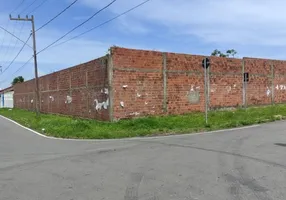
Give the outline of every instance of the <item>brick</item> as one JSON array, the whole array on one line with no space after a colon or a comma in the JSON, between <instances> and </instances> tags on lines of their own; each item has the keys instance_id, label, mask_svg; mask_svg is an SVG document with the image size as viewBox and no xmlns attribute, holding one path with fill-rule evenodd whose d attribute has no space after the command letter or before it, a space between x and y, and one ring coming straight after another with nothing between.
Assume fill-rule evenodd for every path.
<instances>
[{"instance_id":1,"label":"brick","mask_svg":"<svg viewBox=\"0 0 286 200\"><path fill-rule=\"evenodd\" d=\"M204 82L204 70L202 66L202 59L206 56L170 53L166 53L166 62L167 94L166 99L167 111L164 110L164 99L163 52L149 51L113 47L110 52L113 65L113 75L112 79L113 97L109 96L108 68L107 57L103 57L66 69L41 77L39 81L41 94L41 112L67 115L100 120L110 120L109 110L113 110L113 119L122 119L146 116L174 114L183 114L198 111L204 111L205 107ZM246 91L246 99L247 105L263 105L272 103L272 96L269 92L274 84L274 103L286 103L286 61L251 58L245 58L241 59L229 58L210 57L211 61L210 74L210 109L243 106L243 62L244 64L244 71L250 73L250 80L247 84ZM14 86L14 99L15 107L30 110L35 109L34 80L30 80ZM104 109L103 103L112 97L113 108ZM198 102L190 102L191 94L199 94ZM72 103L67 103L67 96L72 97ZM272 64L274 76L272 80Z\"/></svg>"}]
</instances>

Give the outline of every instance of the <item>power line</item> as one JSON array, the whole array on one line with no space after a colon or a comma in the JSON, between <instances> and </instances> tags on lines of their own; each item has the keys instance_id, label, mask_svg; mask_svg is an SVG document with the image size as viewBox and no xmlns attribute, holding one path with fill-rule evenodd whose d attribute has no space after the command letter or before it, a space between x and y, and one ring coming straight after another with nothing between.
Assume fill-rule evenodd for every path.
<instances>
[{"instance_id":1,"label":"power line","mask_svg":"<svg viewBox=\"0 0 286 200\"><path fill-rule=\"evenodd\" d=\"M5 31L8 31L1 26L0 27L3 31L4 29L4 35L1 42L0 49L1 54L0 55L2 54L2 50L4 45L5 38L7 34L8 33ZM6 25L7 28L8 26L10 21L8 21Z\"/></svg>"},{"instance_id":2,"label":"power line","mask_svg":"<svg viewBox=\"0 0 286 200\"><path fill-rule=\"evenodd\" d=\"M23 46L21 48L17 54L7 67L5 68L1 74L3 74L14 62L23 50L30 38L31 38L32 34L30 34L30 35Z\"/></svg>"},{"instance_id":3,"label":"power line","mask_svg":"<svg viewBox=\"0 0 286 200\"><path fill-rule=\"evenodd\" d=\"M79 37L89 32L106 24L132 11L145 4L150 1L152 0L147 0L131 8L120 14L119 14L112 18L94 27L93 27L90 29L78 35L67 40L63 42L58 44L59 45L52 46L55 47L61 45L69 41ZM14 72L12 76L22 69L23 68L32 60L33 56L26 62L26 63L19 68L18 69L16 72Z\"/></svg>"},{"instance_id":4,"label":"power line","mask_svg":"<svg viewBox=\"0 0 286 200\"><path fill-rule=\"evenodd\" d=\"M11 52L13 53L17 45L19 40L16 40L12 48L12 51ZM20 31L19 35L22 35L23 29L25 24L23 23L22 23L20 29Z\"/></svg>"},{"instance_id":5,"label":"power line","mask_svg":"<svg viewBox=\"0 0 286 200\"><path fill-rule=\"evenodd\" d=\"M2 27L0 27L1 29L5 31L5 33L1 43L1 47L0 45L1 49L0 50L2 50L2 49L4 45L3 45L4 43L7 31L8 30L6 30ZM17 11L19 7L20 9L20 7L25 1L26 0L22 0L10 13L12 13L16 11L16 9ZM10 22L10 20L8 20L6 27L7 29ZM9 34L14 36L14 32L12 33L8 32ZM10 48L10 45L7 47ZM7 54L7 50L6 48L6 52ZM15 27L14 28L15 30Z\"/></svg>"},{"instance_id":6,"label":"power line","mask_svg":"<svg viewBox=\"0 0 286 200\"><path fill-rule=\"evenodd\" d=\"M62 14L67 10L79 0L75 0L68 6L55 16L44 24L39 28L35 31L37 32L38 31L50 23Z\"/></svg>"},{"instance_id":7,"label":"power line","mask_svg":"<svg viewBox=\"0 0 286 200\"><path fill-rule=\"evenodd\" d=\"M13 73L12 76L14 75L26 66L33 58L33 57L34 56L30 57L31 58L27 61Z\"/></svg>"},{"instance_id":8,"label":"power line","mask_svg":"<svg viewBox=\"0 0 286 200\"><path fill-rule=\"evenodd\" d=\"M33 55L32 58L31 56L29 60L28 60L20 67L12 74L10 75L13 76L25 67L33 58ZM1 81L2 82L6 82L7 81L7 77L5 80Z\"/></svg>"},{"instance_id":9,"label":"power line","mask_svg":"<svg viewBox=\"0 0 286 200\"><path fill-rule=\"evenodd\" d=\"M122 13L117 15L114 17L96 26L91 28L84 32L69 39L53 46L54 47L59 46L70 41L90 32L93 30L98 28L118 18L134 10L152 0L147 0L143 2Z\"/></svg>"},{"instance_id":10,"label":"power line","mask_svg":"<svg viewBox=\"0 0 286 200\"><path fill-rule=\"evenodd\" d=\"M5 32L11 35L20 41L25 44L25 41L22 40L18 37L12 33L1 26L0 25L0 29L4 30ZM26 44L28 46L31 48L32 48L30 45Z\"/></svg>"},{"instance_id":11,"label":"power line","mask_svg":"<svg viewBox=\"0 0 286 200\"><path fill-rule=\"evenodd\" d=\"M34 0L34 1L23 9L20 13L21 14L32 6L37 0Z\"/></svg>"},{"instance_id":12,"label":"power line","mask_svg":"<svg viewBox=\"0 0 286 200\"><path fill-rule=\"evenodd\" d=\"M42 2L31 11L27 14L29 15L34 12L38 9L44 4L48 1L50 0L43 0Z\"/></svg>"},{"instance_id":13,"label":"power line","mask_svg":"<svg viewBox=\"0 0 286 200\"><path fill-rule=\"evenodd\" d=\"M11 13L15 12L24 2L26 0L22 0Z\"/></svg>"},{"instance_id":14,"label":"power line","mask_svg":"<svg viewBox=\"0 0 286 200\"><path fill-rule=\"evenodd\" d=\"M2 28L5 32L4 36L1 43L1 44L0 48L1 52L4 46L3 44L4 44L5 39L7 32L7 31L3 29L3 26ZM14 11L18 10L19 7L20 9L20 7L24 2L26 0L22 0L16 7L17 8L13 8L15 9L11 11L11 13L16 12ZM7 47L3 57L6 57L8 50L10 49L11 43L12 38L8 41L10 41L8 47ZM9 19L6 26L6 28L7 30L10 22L10 21ZM14 35L15 28L15 24L13 30L12 35ZM11 36L11 33L10 34Z\"/></svg>"},{"instance_id":15,"label":"power line","mask_svg":"<svg viewBox=\"0 0 286 200\"><path fill-rule=\"evenodd\" d=\"M49 45L44 48L45 49L40 50L37 54L39 54L47 49L53 45L66 36L75 30L89 21L98 14L110 6L116 1L118 0L113 0L113 1L101 9L95 13L93 15L83 22L75 27L71 30L59 38L55 41L53 42Z\"/></svg>"},{"instance_id":16,"label":"power line","mask_svg":"<svg viewBox=\"0 0 286 200\"><path fill-rule=\"evenodd\" d=\"M3 56L3 60L5 60L9 51L10 51L10 48L12 44L13 37L10 36L10 38L9 43L7 48L6 46L6 49L4 50L6 50ZM18 23L14 24L12 34L14 35L17 24Z\"/></svg>"}]
</instances>

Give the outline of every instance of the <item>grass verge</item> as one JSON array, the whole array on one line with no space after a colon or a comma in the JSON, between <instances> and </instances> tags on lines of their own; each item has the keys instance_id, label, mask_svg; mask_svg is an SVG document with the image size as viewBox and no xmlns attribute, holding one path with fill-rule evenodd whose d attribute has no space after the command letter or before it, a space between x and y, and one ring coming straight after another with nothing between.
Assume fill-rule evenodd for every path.
<instances>
[{"instance_id":1,"label":"grass verge","mask_svg":"<svg viewBox=\"0 0 286 200\"><path fill-rule=\"evenodd\" d=\"M17 122L27 127L42 133L42 129L45 129L45 135L63 138L101 139L123 138L161 135L192 133L204 131L210 131L244 126L284 119L286 116L286 105L275 105L271 106L245 109L240 109L232 111L213 111L209 113L209 124L205 126L203 113L196 113L176 116L150 117L128 120L123 120L115 123L103 122L92 120L79 119L70 117L60 116L48 114L41 114L41 118L37 118L33 112L16 109L0 109L0 114Z\"/></svg>"}]
</instances>

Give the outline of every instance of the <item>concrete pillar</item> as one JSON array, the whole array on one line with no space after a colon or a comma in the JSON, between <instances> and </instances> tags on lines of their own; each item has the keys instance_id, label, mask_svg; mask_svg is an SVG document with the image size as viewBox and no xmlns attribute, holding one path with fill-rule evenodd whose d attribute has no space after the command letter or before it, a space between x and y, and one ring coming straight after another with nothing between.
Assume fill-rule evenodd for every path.
<instances>
[{"instance_id":1,"label":"concrete pillar","mask_svg":"<svg viewBox=\"0 0 286 200\"><path fill-rule=\"evenodd\" d=\"M166 53L163 53L163 112L166 113L167 113L168 110L167 105L167 57Z\"/></svg>"},{"instance_id":2,"label":"concrete pillar","mask_svg":"<svg viewBox=\"0 0 286 200\"><path fill-rule=\"evenodd\" d=\"M113 66L112 53L110 53L107 57L107 70L108 82L109 98L109 105L108 109L109 115L109 119L112 123L114 121L114 117L113 114L114 110L113 110L114 105L113 100L114 96L113 85Z\"/></svg>"}]
</instances>

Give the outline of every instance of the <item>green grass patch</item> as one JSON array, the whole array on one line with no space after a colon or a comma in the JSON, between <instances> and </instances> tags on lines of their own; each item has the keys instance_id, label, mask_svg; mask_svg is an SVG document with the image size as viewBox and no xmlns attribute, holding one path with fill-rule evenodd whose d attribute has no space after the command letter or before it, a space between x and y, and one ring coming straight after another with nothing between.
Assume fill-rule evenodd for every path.
<instances>
[{"instance_id":1,"label":"green grass patch","mask_svg":"<svg viewBox=\"0 0 286 200\"><path fill-rule=\"evenodd\" d=\"M38 132L43 133L42 129L45 129L45 135L64 138L100 139L124 138L133 137L138 137L158 135L164 135L190 133L205 131L209 131L243 126L280 120L286 118L286 105L273 105L275 106L256 107L245 109L239 109L232 111L211 111L209 114L209 124L205 125L204 113L195 113L183 115L176 115L157 117L149 117L127 120L123 120L113 123L96 121L48 114L41 114L40 118L36 117L35 113L28 111L17 109L0 109L0 114Z\"/></svg>"}]
</instances>

